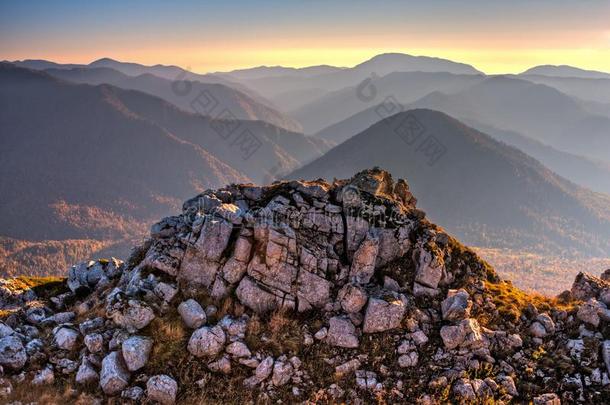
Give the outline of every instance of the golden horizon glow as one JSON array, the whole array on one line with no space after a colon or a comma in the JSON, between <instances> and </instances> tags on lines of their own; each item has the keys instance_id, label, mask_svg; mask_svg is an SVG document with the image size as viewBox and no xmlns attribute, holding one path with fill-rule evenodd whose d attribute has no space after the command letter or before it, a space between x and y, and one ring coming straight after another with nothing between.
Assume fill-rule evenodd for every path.
<instances>
[{"instance_id":1,"label":"golden horizon glow","mask_svg":"<svg viewBox=\"0 0 610 405\"><path fill-rule=\"evenodd\" d=\"M488 74L517 73L541 64L569 65L584 69L610 72L610 2L525 2L507 3L470 0L467 5L449 1L427 2L402 2L388 1L377 3L338 0L310 5L310 2L242 1L209 4L189 2L181 8L167 2L139 3L127 7L121 2L109 0L103 5L68 1L62 5L19 3L4 7L4 17L0 12L0 60L45 59L61 63L88 63L102 57L144 64L173 64L201 73L234 70L264 65L271 66L303 67L322 64L351 67L381 53L394 52L443 58L469 64Z\"/></svg>"},{"instance_id":2,"label":"golden horizon glow","mask_svg":"<svg viewBox=\"0 0 610 405\"><path fill-rule=\"evenodd\" d=\"M44 59L59 63L68 63L87 64L104 56L121 61L139 63L145 65L163 64L168 65L177 65L194 72L201 73L223 72L260 66L279 66L299 68L317 65L330 65L340 67L352 67L382 53L396 52L419 56L438 57L472 65L477 69L487 74L516 74L538 65L568 65L583 69L600 71L610 73L610 52L598 49L521 49L501 50L443 49L349 48L303 48L267 49L261 50L248 48L239 50L219 49L212 50L196 49L173 50L166 53L155 50L147 50L106 53L52 55L4 56L5 60Z\"/></svg>"}]
</instances>

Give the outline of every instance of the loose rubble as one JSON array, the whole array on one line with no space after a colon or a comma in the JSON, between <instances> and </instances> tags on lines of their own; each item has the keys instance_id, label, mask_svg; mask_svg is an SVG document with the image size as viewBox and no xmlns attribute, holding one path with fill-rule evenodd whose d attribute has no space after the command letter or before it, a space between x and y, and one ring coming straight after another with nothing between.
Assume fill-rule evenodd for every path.
<instances>
[{"instance_id":1,"label":"loose rubble","mask_svg":"<svg viewBox=\"0 0 610 405\"><path fill-rule=\"evenodd\" d=\"M261 187L250 184L231 185L219 190L208 190L184 203L182 213L152 225L150 238L135 248L125 262L115 259L82 262L69 269L62 290L40 298L34 291L10 292L4 279L0 307L6 311L0 323L0 398L22 402L30 385L51 391L60 382L73 387L66 402L103 403L108 397L118 402L175 404L201 400L212 403L368 403L372 402L433 404L449 402L562 404L610 402L610 271L599 277L579 273L571 290L556 298L540 298L519 292L472 252L427 220L403 179L395 182L387 172L373 168L344 181L281 181Z\"/></svg>"}]
</instances>

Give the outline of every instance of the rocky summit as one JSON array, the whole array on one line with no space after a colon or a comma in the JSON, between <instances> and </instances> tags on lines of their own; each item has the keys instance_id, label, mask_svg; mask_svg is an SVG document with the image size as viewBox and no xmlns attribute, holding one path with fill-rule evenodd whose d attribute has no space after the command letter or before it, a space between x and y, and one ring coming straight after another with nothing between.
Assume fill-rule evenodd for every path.
<instances>
[{"instance_id":1,"label":"rocky summit","mask_svg":"<svg viewBox=\"0 0 610 405\"><path fill-rule=\"evenodd\" d=\"M493 269L439 227L429 222L403 179L394 181L388 172L374 168L346 180L279 181L267 186L240 184L207 191L185 202L182 213L153 224L149 238L136 248L125 262L116 259L88 261L71 267L62 281L7 279L0 283L1 314L0 333L0 395L6 403L266 403L530 403L541 404L610 402L610 275L579 274L572 289L555 298L528 294L499 279Z\"/></svg>"}]
</instances>

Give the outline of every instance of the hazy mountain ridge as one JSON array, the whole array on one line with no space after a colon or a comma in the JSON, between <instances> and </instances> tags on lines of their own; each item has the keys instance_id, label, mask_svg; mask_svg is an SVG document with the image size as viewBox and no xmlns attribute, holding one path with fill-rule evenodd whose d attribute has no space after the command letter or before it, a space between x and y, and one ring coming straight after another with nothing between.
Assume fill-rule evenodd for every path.
<instances>
[{"instance_id":1,"label":"hazy mountain ridge","mask_svg":"<svg viewBox=\"0 0 610 405\"><path fill-rule=\"evenodd\" d=\"M576 67L565 65L540 65L528 69L520 74L523 75L539 75L552 77L575 78L597 79L602 78L610 79L610 73L607 73L598 71L581 69Z\"/></svg>"},{"instance_id":2,"label":"hazy mountain ridge","mask_svg":"<svg viewBox=\"0 0 610 405\"><path fill-rule=\"evenodd\" d=\"M113 69L105 67L89 67L74 69L46 69L45 71L53 76L66 80L78 83L85 83L95 85L105 83L125 89L138 90L164 99L182 109L188 111L206 113L219 116L226 111L234 118L242 120L261 120L292 131L298 131L302 129L300 124L282 113L256 101L246 94L220 83L206 83L183 80L177 81L161 78L150 73L146 73L135 76L130 76ZM204 103L216 103L217 107L208 109L202 108L198 109L198 105L194 100L199 96ZM189 89L188 94L184 95L184 89Z\"/></svg>"},{"instance_id":3,"label":"hazy mountain ridge","mask_svg":"<svg viewBox=\"0 0 610 405\"><path fill-rule=\"evenodd\" d=\"M106 246L109 241L117 248L110 254L125 253L125 247L145 232L146 221L176 208L184 196L217 185L252 179L270 181L277 176L321 155L328 147L325 141L290 132L260 121L215 120L181 110L159 98L138 91L120 89L106 84L95 86L66 82L42 72L16 67L10 64L0 64L0 128L3 135L0 140L0 170L3 174L0 186L0 227L3 236L39 242L36 253L48 246L50 256L65 239L91 239L89 246ZM42 262L40 258L11 253L9 257L27 259L25 263ZM223 128L232 128L236 132L224 138ZM253 159L246 159L245 152L257 153ZM248 138L240 134L248 134L251 144L243 144ZM66 244L64 252L74 251Z\"/></svg>"},{"instance_id":4,"label":"hazy mountain ridge","mask_svg":"<svg viewBox=\"0 0 610 405\"><path fill-rule=\"evenodd\" d=\"M18 66L35 70L56 69L95 68L111 68L129 76L139 76L145 74L151 74L169 80L187 80L213 84L214 83L223 84L242 92L248 95L257 101L273 108L273 105L266 99L262 97L257 93L242 84L223 77L208 73L204 74L195 73L178 66L172 65L165 65L159 64L151 66L130 62L121 62L108 57L104 57L96 60L88 64L64 64L43 60L4 61Z\"/></svg>"},{"instance_id":5,"label":"hazy mountain ridge","mask_svg":"<svg viewBox=\"0 0 610 405\"><path fill-rule=\"evenodd\" d=\"M420 207L433 213L436 221L471 244L479 246L498 246L558 252L567 249L590 254L608 254L610 250L610 197L590 192L554 174L535 160L514 148L501 143L439 112L428 110L412 110L385 119L334 148L321 158L291 174L290 178L340 177L345 172L358 170L362 167L383 166L395 176L409 176L412 190L420 197ZM446 153L431 167L427 156L414 145L407 144L392 127L401 123L400 118L415 116L429 135L433 135L446 149Z\"/></svg>"},{"instance_id":6,"label":"hazy mountain ridge","mask_svg":"<svg viewBox=\"0 0 610 405\"><path fill-rule=\"evenodd\" d=\"M477 75L482 73L469 65L439 58L425 57L417 57L405 54L381 54L350 68L345 68L334 72L308 77L290 77L282 76L261 78L240 81L245 85L254 90L278 104L276 97L288 92L297 94L301 91L313 89L323 89L329 92L352 86L356 86L364 80L371 77L380 76L395 72L407 72L422 71L431 73L440 72L459 74L468 74ZM306 101L299 101L296 105L302 106Z\"/></svg>"},{"instance_id":7,"label":"hazy mountain ridge","mask_svg":"<svg viewBox=\"0 0 610 405\"><path fill-rule=\"evenodd\" d=\"M484 80L486 76L470 74L456 74L444 72L395 72L382 76L375 76L352 86L335 91L317 99L290 114L300 121L307 133L314 133L318 136L340 143L343 137L335 135L330 127L334 124L372 106L383 110L383 104L387 104L387 108L398 107L395 103L407 104L415 101L435 91L441 91L447 93L456 93ZM377 114L379 120L384 116Z\"/></svg>"}]
</instances>

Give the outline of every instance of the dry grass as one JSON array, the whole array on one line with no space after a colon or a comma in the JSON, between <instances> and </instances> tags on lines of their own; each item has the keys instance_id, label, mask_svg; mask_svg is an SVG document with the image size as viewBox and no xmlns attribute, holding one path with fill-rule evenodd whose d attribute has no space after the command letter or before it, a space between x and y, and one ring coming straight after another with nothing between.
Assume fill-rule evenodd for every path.
<instances>
[{"instance_id":1,"label":"dry grass","mask_svg":"<svg viewBox=\"0 0 610 405\"><path fill-rule=\"evenodd\" d=\"M93 403L94 398L88 393L75 390L72 384L63 379L56 379L55 383L49 386L38 386L32 385L27 378L21 383L17 384L13 384L13 391L9 397L4 399L9 403L12 401L19 401L24 404L33 403L41 405L73 404L76 405L88 405Z\"/></svg>"},{"instance_id":2,"label":"dry grass","mask_svg":"<svg viewBox=\"0 0 610 405\"><path fill-rule=\"evenodd\" d=\"M577 303L573 301L567 301L562 298L552 298L536 293L528 293L516 287L509 281L501 281L496 283L486 282L486 288L496 307L501 318L512 322L516 321L527 307L532 304L540 311L560 310L564 310L568 311L573 309Z\"/></svg>"},{"instance_id":3,"label":"dry grass","mask_svg":"<svg viewBox=\"0 0 610 405\"><path fill-rule=\"evenodd\" d=\"M190 334L186 329L181 318L177 312L169 314L162 318L155 318L148 327L148 331L147 335L151 336L154 342L151 357L151 361L146 368L152 372L158 372L162 373L166 372L167 367L178 361L188 353L186 349L188 340Z\"/></svg>"},{"instance_id":4,"label":"dry grass","mask_svg":"<svg viewBox=\"0 0 610 405\"><path fill-rule=\"evenodd\" d=\"M588 272L594 275L599 275L606 269L610 268L610 258L566 257L536 254L523 251L517 251L506 249L473 248L479 255L490 263L503 278L513 280L515 285L527 291L535 291L547 295L554 296L571 287L576 275L580 272Z\"/></svg>"},{"instance_id":5,"label":"dry grass","mask_svg":"<svg viewBox=\"0 0 610 405\"><path fill-rule=\"evenodd\" d=\"M249 321L246 342L249 348L254 351L261 350L271 352L275 355L286 354L298 354L302 348L302 340L303 338L299 320L286 311L281 310L274 313L268 318L263 318L255 316Z\"/></svg>"}]
</instances>

